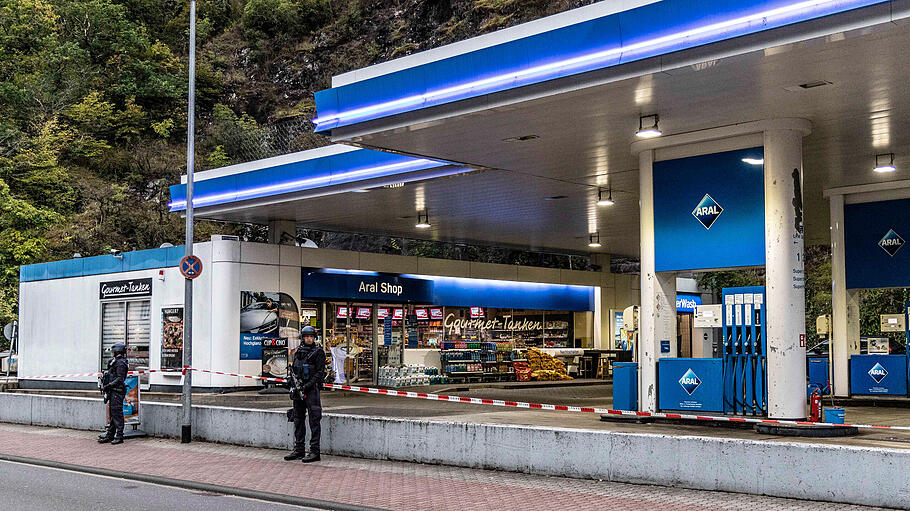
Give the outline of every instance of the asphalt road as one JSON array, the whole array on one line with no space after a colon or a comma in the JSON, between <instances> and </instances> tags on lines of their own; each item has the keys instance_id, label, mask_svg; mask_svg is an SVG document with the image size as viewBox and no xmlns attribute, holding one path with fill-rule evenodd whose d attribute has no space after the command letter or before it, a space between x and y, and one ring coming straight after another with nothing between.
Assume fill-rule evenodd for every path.
<instances>
[{"instance_id":1,"label":"asphalt road","mask_svg":"<svg viewBox=\"0 0 910 511\"><path fill-rule=\"evenodd\" d=\"M83 510L126 511L160 511L170 509L233 511L260 510L289 511L310 509L305 508L237 497L222 495L94 475L23 464L0 461L0 507L5 511L79 511Z\"/></svg>"}]
</instances>

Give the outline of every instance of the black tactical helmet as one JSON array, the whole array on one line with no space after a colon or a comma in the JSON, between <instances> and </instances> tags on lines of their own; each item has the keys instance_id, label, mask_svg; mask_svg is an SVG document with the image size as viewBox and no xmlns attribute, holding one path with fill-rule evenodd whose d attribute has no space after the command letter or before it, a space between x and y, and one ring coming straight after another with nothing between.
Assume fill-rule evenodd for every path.
<instances>
[{"instance_id":1,"label":"black tactical helmet","mask_svg":"<svg viewBox=\"0 0 910 511\"><path fill-rule=\"evenodd\" d=\"M112 346L112 353L114 356L121 355L125 355L127 351L126 345L122 343L117 343Z\"/></svg>"},{"instance_id":2,"label":"black tactical helmet","mask_svg":"<svg viewBox=\"0 0 910 511\"><path fill-rule=\"evenodd\" d=\"M311 326L307 326L303 327L302 331L301 329L300 337L309 336L317 337L317 332L315 328Z\"/></svg>"}]
</instances>

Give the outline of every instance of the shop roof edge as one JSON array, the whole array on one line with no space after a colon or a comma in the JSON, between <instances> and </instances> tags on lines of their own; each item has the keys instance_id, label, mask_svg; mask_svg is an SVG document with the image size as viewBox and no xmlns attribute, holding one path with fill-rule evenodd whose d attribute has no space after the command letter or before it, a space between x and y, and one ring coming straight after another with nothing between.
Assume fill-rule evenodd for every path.
<instances>
[{"instance_id":1,"label":"shop roof edge","mask_svg":"<svg viewBox=\"0 0 910 511\"><path fill-rule=\"evenodd\" d=\"M20 266L20 279L21 283L67 278L109 274L164 268L176 266L184 255L185 250L184 245L126 252L116 255L111 254L76 258Z\"/></svg>"}]
</instances>

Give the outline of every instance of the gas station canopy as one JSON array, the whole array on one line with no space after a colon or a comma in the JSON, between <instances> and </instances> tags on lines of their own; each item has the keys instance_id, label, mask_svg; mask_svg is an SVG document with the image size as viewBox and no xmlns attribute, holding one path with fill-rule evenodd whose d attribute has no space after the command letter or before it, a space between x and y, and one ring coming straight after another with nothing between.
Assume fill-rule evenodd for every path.
<instances>
[{"instance_id":1,"label":"gas station canopy","mask_svg":"<svg viewBox=\"0 0 910 511\"><path fill-rule=\"evenodd\" d=\"M734 1L632 0L604 2L335 77L331 89L317 93L317 130L331 134L333 141L379 151L360 151L368 159L376 157L376 166L401 164L393 172L326 185L306 194L268 190L268 198L234 195L226 181L219 204L196 203L201 217L262 223L277 219L296 221L309 227L574 252L586 251L590 234L599 234L602 252L636 257L639 251L639 162L630 150L641 116L657 115L663 135L673 135L771 118L803 118L812 122L812 134L803 141L806 243L827 243L830 223L824 189L908 179L910 136L899 127L910 125L910 103L906 91L910 70L903 62L910 49L910 32L906 31L910 1ZM261 170L267 162L254 169L249 164L200 173L198 179ZM876 155L893 153L896 173L873 173ZM414 229L418 212L428 213L430 229ZM615 206L597 207L598 193L611 193ZM297 159L327 162L325 154L298 154ZM389 153L407 156L419 163L396 160ZM346 172L336 160L332 172ZM364 168L363 159L352 170Z\"/></svg>"}]
</instances>

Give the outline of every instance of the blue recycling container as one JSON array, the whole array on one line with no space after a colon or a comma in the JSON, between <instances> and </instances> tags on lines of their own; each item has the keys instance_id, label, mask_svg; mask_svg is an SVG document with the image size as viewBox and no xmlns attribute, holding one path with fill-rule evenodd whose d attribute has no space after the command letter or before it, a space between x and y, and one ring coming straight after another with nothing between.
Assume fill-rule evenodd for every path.
<instances>
[{"instance_id":1,"label":"blue recycling container","mask_svg":"<svg viewBox=\"0 0 910 511\"><path fill-rule=\"evenodd\" d=\"M625 362L613 363L613 409L620 410L637 411L637 363Z\"/></svg>"},{"instance_id":2,"label":"blue recycling container","mask_svg":"<svg viewBox=\"0 0 910 511\"><path fill-rule=\"evenodd\" d=\"M823 408L823 419L825 423L838 424L845 424L845 409L841 407L832 407L828 408Z\"/></svg>"},{"instance_id":3,"label":"blue recycling container","mask_svg":"<svg viewBox=\"0 0 910 511\"><path fill-rule=\"evenodd\" d=\"M829 361L825 358L810 358L808 365L808 372L809 384L807 390L807 396L811 396L812 391L816 388L820 389L820 394L825 395L830 394L830 389L828 386Z\"/></svg>"}]
</instances>

